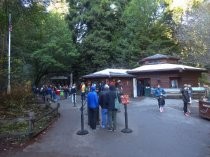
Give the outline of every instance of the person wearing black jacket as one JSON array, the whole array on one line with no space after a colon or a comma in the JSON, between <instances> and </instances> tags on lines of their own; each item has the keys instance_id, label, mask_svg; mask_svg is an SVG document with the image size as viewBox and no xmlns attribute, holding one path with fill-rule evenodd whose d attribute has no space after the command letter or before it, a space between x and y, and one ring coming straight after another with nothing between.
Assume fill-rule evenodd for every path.
<instances>
[{"instance_id":1,"label":"person wearing black jacket","mask_svg":"<svg viewBox=\"0 0 210 157\"><path fill-rule=\"evenodd\" d=\"M110 85L108 95L108 113L109 127L108 129L113 131L116 130L116 119L117 109L115 107L115 99L117 98L119 101L119 95L117 93L116 89L114 85Z\"/></svg>"},{"instance_id":2,"label":"person wearing black jacket","mask_svg":"<svg viewBox=\"0 0 210 157\"><path fill-rule=\"evenodd\" d=\"M185 116L189 116L188 112L186 111L188 111L187 106L190 100L188 90L188 86L185 84L183 88L181 89L182 97L184 104L183 111L184 109L184 114Z\"/></svg>"},{"instance_id":3,"label":"person wearing black jacket","mask_svg":"<svg viewBox=\"0 0 210 157\"><path fill-rule=\"evenodd\" d=\"M108 98L109 86L107 84L103 87L105 88L100 92L99 97L99 104L101 107L101 120L102 118L101 126L102 128L106 128L107 127L108 115Z\"/></svg>"}]
</instances>

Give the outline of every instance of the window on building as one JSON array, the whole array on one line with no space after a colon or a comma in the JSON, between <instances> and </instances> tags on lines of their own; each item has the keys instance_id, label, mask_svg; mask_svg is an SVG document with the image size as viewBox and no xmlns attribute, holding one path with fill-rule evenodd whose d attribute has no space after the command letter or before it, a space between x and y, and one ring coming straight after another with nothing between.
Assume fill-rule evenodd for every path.
<instances>
[{"instance_id":1,"label":"window on building","mask_svg":"<svg viewBox=\"0 0 210 157\"><path fill-rule=\"evenodd\" d=\"M171 78L170 81L170 87L173 88L178 88L179 86L179 79L177 78Z\"/></svg>"}]
</instances>

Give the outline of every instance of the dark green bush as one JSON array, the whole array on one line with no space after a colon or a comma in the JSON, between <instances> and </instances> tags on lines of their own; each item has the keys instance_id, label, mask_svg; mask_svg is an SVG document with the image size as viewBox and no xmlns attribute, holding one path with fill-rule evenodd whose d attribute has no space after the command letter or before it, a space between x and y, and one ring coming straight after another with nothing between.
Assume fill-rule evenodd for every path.
<instances>
[{"instance_id":1,"label":"dark green bush","mask_svg":"<svg viewBox=\"0 0 210 157\"><path fill-rule=\"evenodd\" d=\"M33 95L30 86L29 86L26 84L15 84L17 85L13 85L11 90L11 94L8 94L5 92L0 93L0 115L3 116L11 117L15 117L23 115L25 111L31 108L30 104L27 102L33 103Z\"/></svg>"}]
</instances>

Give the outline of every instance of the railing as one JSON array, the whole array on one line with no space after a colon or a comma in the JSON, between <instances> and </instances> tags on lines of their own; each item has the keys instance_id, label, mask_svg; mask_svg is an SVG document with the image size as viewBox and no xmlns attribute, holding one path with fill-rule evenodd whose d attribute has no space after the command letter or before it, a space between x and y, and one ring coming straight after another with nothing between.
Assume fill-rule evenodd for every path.
<instances>
[{"instance_id":1,"label":"railing","mask_svg":"<svg viewBox=\"0 0 210 157\"><path fill-rule=\"evenodd\" d=\"M60 106L59 102L58 104L57 102L57 106L47 113L46 113L41 116L36 118L37 117L35 117L33 112L29 112L28 124L29 124L28 130L28 134L31 138L31 136L35 136L39 134L44 130L52 123L52 119L54 119L56 117L60 117L60 114L58 110ZM49 105L50 107L50 104Z\"/></svg>"},{"instance_id":2,"label":"railing","mask_svg":"<svg viewBox=\"0 0 210 157\"><path fill-rule=\"evenodd\" d=\"M56 118L60 116L59 110L60 104L58 103L57 102L56 107L52 108L50 101L47 101L44 107L50 108L50 111L47 112L42 115L40 115L37 117L36 117L34 112L29 112L27 116L26 117L16 118L14 119L0 120L1 132L3 133L0 133L0 140L9 139L13 139L11 140L17 139L15 140L20 140L33 137L39 134L44 130L49 127L49 126Z\"/></svg>"},{"instance_id":3,"label":"railing","mask_svg":"<svg viewBox=\"0 0 210 157\"><path fill-rule=\"evenodd\" d=\"M182 95L180 91L180 88L164 88L164 89L166 93L167 98L182 98ZM192 92L193 90L192 95L193 99L199 99L205 95L205 88L201 87L192 87ZM153 87L151 90L151 93L153 93L155 89Z\"/></svg>"}]
</instances>

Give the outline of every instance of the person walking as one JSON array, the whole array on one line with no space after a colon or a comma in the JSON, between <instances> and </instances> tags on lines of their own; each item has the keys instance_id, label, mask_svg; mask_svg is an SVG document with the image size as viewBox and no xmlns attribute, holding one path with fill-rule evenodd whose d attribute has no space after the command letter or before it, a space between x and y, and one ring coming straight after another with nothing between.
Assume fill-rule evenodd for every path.
<instances>
[{"instance_id":1,"label":"person walking","mask_svg":"<svg viewBox=\"0 0 210 157\"><path fill-rule=\"evenodd\" d=\"M101 107L101 120L102 118L101 126L102 128L106 128L107 127L108 117L108 98L109 86L106 84L101 92L100 91L99 98L99 104Z\"/></svg>"},{"instance_id":2,"label":"person walking","mask_svg":"<svg viewBox=\"0 0 210 157\"><path fill-rule=\"evenodd\" d=\"M90 127L94 130L96 129L97 115L97 109L99 105L98 102L98 96L95 90L97 89L95 88L97 87L93 86L92 85L91 90L88 94L87 97L87 103L89 111L89 119Z\"/></svg>"},{"instance_id":3,"label":"person walking","mask_svg":"<svg viewBox=\"0 0 210 157\"><path fill-rule=\"evenodd\" d=\"M189 98L188 85L186 84L184 84L184 86L181 90L182 97L184 105L183 107L184 113L185 116L189 116L188 111L187 107L188 109L188 104L190 100Z\"/></svg>"},{"instance_id":4,"label":"person walking","mask_svg":"<svg viewBox=\"0 0 210 157\"><path fill-rule=\"evenodd\" d=\"M155 96L157 97L159 109L161 113L162 112L164 111L164 108L163 108L165 104L165 98L164 94L166 93L164 89L162 88L161 87L159 83L157 86L157 87L154 92Z\"/></svg>"},{"instance_id":5,"label":"person walking","mask_svg":"<svg viewBox=\"0 0 210 157\"><path fill-rule=\"evenodd\" d=\"M115 107L115 99L119 99L117 100L120 101L119 95L117 95L117 93L116 89L114 85L110 85L108 95L108 119L109 121L108 125L109 125L108 129L114 131L116 130L116 119L117 109Z\"/></svg>"}]
</instances>

